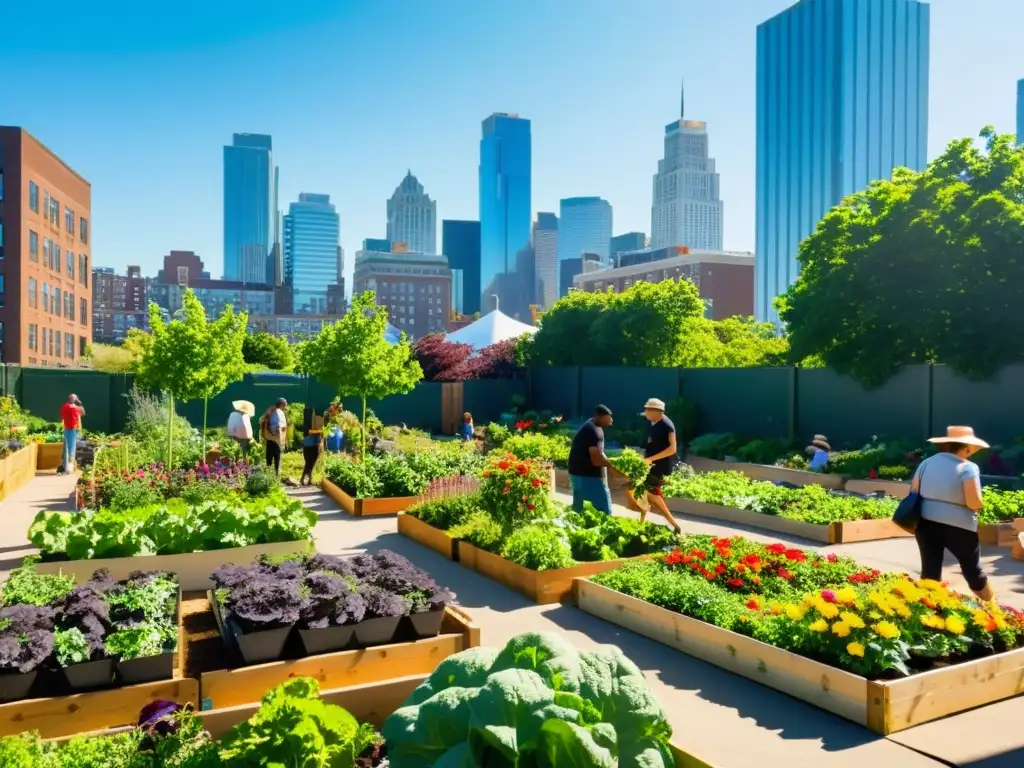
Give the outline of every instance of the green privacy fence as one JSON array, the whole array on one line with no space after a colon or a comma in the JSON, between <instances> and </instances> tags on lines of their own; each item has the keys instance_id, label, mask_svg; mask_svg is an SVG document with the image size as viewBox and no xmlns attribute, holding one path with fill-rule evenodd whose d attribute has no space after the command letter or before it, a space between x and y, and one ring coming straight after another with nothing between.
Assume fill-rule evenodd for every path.
<instances>
[{"instance_id":1,"label":"green privacy fence","mask_svg":"<svg viewBox=\"0 0 1024 768\"><path fill-rule=\"evenodd\" d=\"M952 424L969 424L992 444L1005 444L1024 434L1024 365L1007 367L988 381L965 380L944 366L907 367L879 388L868 391L850 379L827 369L762 368L758 369L672 369L612 367L531 369L521 380L469 381L463 384L461 409L471 412L479 425L498 418L519 394L534 408L574 418L588 415L595 404L604 403L618 413L636 413L650 396L670 400L682 394L697 406L700 432L733 432L754 436L800 439L823 432L835 446L856 446L875 436L920 441ZM14 396L31 413L54 421L69 392L77 393L87 408L86 426L97 431L118 432L124 428L133 377L78 370L0 366L0 392ZM260 413L279 397L323 409L333 398L331 389L311 378L280 374L250 374L210 401L208 422L214 426L225 422L234 399L250 400ZM437 432L442 430L442 384L422 381L411 393L367 402L384 423L401 424ZM178 411L196 425L202 422L203 402L179 403ZM347 397L343 406L358 413L359 400Z\"/></svg>"}]
</instances>

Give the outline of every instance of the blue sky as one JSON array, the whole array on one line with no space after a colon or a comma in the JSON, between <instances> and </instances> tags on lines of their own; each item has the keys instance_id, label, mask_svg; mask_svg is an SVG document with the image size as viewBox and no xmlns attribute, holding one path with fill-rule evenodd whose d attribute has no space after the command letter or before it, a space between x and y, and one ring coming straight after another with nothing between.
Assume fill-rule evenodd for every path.
<instances>
[{"instance_id":1,"label":"blue sky","mask_svg":"<svg viewBox=\"0 0 1024 768\"><path fill-rule=\"evenodd\" d=\"M105 1L33 3L0 2L0 124L24 126L92 183L93 263L119 269L138 263L151 275L171 248L198 251L216 277L222 270L222 147L234 132L271 133L281 174L281 209L303 192L329 193L339 210L348 271L361 239L385 235L385 201L410 168L438 203L438 218L477 218L477 161L481 120L493 111L517 112L533 121L533 208L556 211L561 197L599 195L612 201L616 232L650 229L651 178L661 153L663 126L678 113L680 77L686 77L687 116L708 122L725 204L725 248L753 248L755 27L792 3L788 0L520 0L500 3L465 0L247 0L129 3ZM1016 80L1024 76L1023 0L932 0L930 158L954 138L975 134L987 123L1007 132L1014 131Z\"/></svg>"}]
</instances>

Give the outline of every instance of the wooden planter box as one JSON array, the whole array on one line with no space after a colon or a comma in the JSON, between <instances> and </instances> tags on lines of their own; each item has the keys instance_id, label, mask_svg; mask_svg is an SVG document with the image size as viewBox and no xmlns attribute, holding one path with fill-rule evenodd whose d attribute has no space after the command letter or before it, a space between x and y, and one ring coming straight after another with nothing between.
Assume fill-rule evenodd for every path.
<instances>
[{"instance_id":1,"label":"wooden planter box","mask_svg":"<svg viewBox=\"0 0 1024 768\"><path fill-rule=\"evenodd\" d=\"M35 476L37 464L37 443L31 443L0 460L0 500L5 498L32 480Z\"/></svg>"},{"instance_id":2,"label":"wooden planter box","mask_svg":"<svg viewBox=\"0 0 1024 768\"><path fill-rule=\"evenodd\" d=\"M818 485L835 490L842 490L846 481L844 476L772 466L739 462L729 462L688 455L685 460L695 471L702 472L734 471L742 473L751 479L769 482L787 482L797 485Z\"/></svg>"},{"instance_id":3,"label":"wooden planter box","mask_svg":"<svg viewBox=\"0 0 1024 768\"><path fill-rule=\"evenodd\" d=\"M845 482L844 490L861 494L870 494L881 490L886 495L899 499L903 499L909 494L910 482L865 479L849 478Z\"/></svg>"},{"instance_id":4,"label":"wooden planter box","mask_svg":"<svg viewBox=\"0 0 1024 768\"><path fill-rule=\"evenodd\" d=\"M401 511L397 518L399 533L408 537L425 547L450 560L458 561L458 541L449 536L446 532L429 525Z\"/></svg>"},{"instance_id":5,"label":"wooden planter box","mask_svg":"<svg viewBox=\"0 0 1024 768\"><path fill-rule=\"evenodd\" d=\"M397 497L368 499L354 498L325 478L321 485L322 490L349 515L360 516L394 515L417 503L419 497Z\"/></svg>"},{"instance_id":6,"label":"wooden planter box","mask_svg":"<svg viewBox=\"0 0 1024 768\"><path fill-rule=\"evenodd\" d=\"M571 491L571 485L568 470L557 468L553 470L554 478L553 488L557 490L569 492Z\"/></svg>"},{"instance_id":7,"label":"wooden planter box","mask_svg":"<svg viewBox=\"0 0 1024 768\"><path fill-rule=\"evenodd\" d=\"M983 705L1006 699L1024 692L1024 649L928 671L894 681L873 681L674 612L579 578L573 588L579 609L697 658L782 692L886 735Z\"/></svg>"},{"instance_id":8,"label":"wooden planter box","mask_svg":"<svg viewBox=\"0 0 1024 768\"><path fill-rule=\"evenodd\" d=\"M849 543L912 536L886 519L837 522L826 525L818 525L760 513L680 498L665 498L666 504L672 512L739 524L829 544Z\"/></svg>"},{"instance_id":9,"label":"wooden planter box","mask_svg":"<svg viewBox=\"0 0 1024 768\"><path fill-rule=\"evenodd\" d=\"M61 573L74 575L79 583L88 580L96 570L107 568L114 579L124 579L133 571L165 571L177 573L182 591L188 592L208 590L214 588L209 575L218 568L229 563L244 565L253 562L260 554L281 555L309 552L312 546L311 541L291 541L176 555L161 555L51 562L38 564L35 568L38 573L45 574Z\"/></svg>"},{"instance_id":10,"label":"wooden planter box","mask_svg":"<svg viewBox=\"0 0 1024 768\"><path fill-rule=\"evenodd\" d=\"M480 630L460 607L450 606L446 609L440 634L436 637L421 640L311 656L293 660L286 660L228 670L218 670L199 674L203 710L255 703L270 689L290 678L306 676L316 678L323 689L343 688L412 675L426 675L433 671L439 662L451 655L480 644Z\"/></svg>"},{"instance_id":11,"label":"wooden planter box","mask_svg":"<svg viewBox=\"0 0 1024 768\"><path fill-rule=\"evenodd\" d=\"M614 569L637 558L628 558L579 564L571 568L543 571L534 571L473 546L463 540L458 543L458 562L469 570L498 582L509 588L522 594L534 602L541 605L559 603L571 596L573 582L576 578L590 576Z\"/></svg>"},{"instance_id":12,"label":"wooden planter box","mask_svg":"<svg viewBox=\"0 0 1024 768\"><path fill-rule=\"evenodd\" d=\"M1024 531L1024 518L1019 518L1015 520L993 524L983 524L978 526L979 542L984 545L1000 547L1013 547L1019 532Z\"/></svg>"},{"instance_id":13,"label":"wooden planter box","mask_svg":"<svg viewBox=\"0 0 1024 768\"><path fill-rule=\"evenodd\" d=\"M55 470L61 465L63 458L63 443L37 443L37 464L36 469L40 471Z\"/></svg>"}]
</instances>

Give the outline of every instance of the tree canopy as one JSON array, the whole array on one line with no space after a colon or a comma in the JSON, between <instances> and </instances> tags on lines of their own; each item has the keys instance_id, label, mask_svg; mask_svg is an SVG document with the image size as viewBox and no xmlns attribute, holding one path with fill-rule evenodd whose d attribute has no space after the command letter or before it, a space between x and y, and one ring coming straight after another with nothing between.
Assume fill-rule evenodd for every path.
<instances>
[{"instance_id":1,"label":"tree canopy","mask_svg":"<svg viewBox=\"0 0 1024 768\"><path fill-rule=\"evenodd\" d=\"M1020 309L1024 306L1024 148L1016 147L1013 136L982 130L983 147L971 139L956 140L921 173L897 168L890 179L873 182L866 189L847 198L829 212L799 248L800 278L778 302L781 318L788 326L792 360L813 356L869 386L882 383L905 364L940 362L969 377L988 377L1008 363L1024 360L1024 337L1018 331Z\"/></svg>"},{"instance_id":2,"label":"tree canopy","mask_svg":"<svg viewBox=\"0 0 1024 768\"><path fill-rule=\"evenodd\" d=\"M285 371L292 368L294 360L291 348L286 339L263 331L245 335L243 345L243 355L246 364L264 366L272 370Z\"/></svg>"}]
</instances>

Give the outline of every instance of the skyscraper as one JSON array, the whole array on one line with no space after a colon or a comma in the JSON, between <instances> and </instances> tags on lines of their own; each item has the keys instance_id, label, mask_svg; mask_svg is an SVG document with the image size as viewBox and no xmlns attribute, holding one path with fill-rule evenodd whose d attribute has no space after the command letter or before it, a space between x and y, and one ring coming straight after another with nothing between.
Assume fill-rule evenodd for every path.
<instances>
[{"instance_id":1,"label":"skyscraper","mask_svg":"<svg viewBox=\"0 0 1024 768\"><path fill-rule=\"evenodd\" d=\"M595 254L601 262L608 262L612 230L612 207L607 201L599 197L577 197L560 200L560 219L558 225L557 251L559 262L580 258L583 253ZM573 285L560 281L558 296L564 296Z\"/></svg>"},{"instance_id":2,"label":"skyscraper","mask_svg":"<svg viewBox=\"0 0 1024 768\"><path fill-rule=\"evenodd\" d=\"M387 202L387 238L391 243L404 242L410 252L436 255L436 203L425 193L423 185L409 172Z\"/></svg>"},{"instance_id":3,"label":"skyscraper","mask_svg":"<svg viewBox=\"0 0 1024 768\"><path fill-rule=\"evenodd\" d=\"M495 307L495 296L500 300L500 307L506 314L526 316L529 311L529 295L535 279L534 274L520 274L516 269L527 269L532 259L525 253L530 247L531 223L531 122L515 114L495 113L483 121L480 148L479 181L479 202L481 239L480 268L481 293L480 310L485 314Z\"/></svg>"},{"instance_id":4,"label":"skyscraper","mask_svg":"<svg viewBox=\"0 0 1024 768\"><path fill-rule=\"evenodd\" d=\"M1018 144L1024 144L1024 79L1020 79L1017 85L1017 138Z\"/></svg>"},{"instance_id":5,"label":"skyscraper","mask_svg":"<svg viewBox=\"0 0 1024 768\"><path fill-rule=\"evenodd\" d=\"M559 297L558 233L559 221L557 214L540 212L533 226L532 239L537 283L536 300L543 310L549 309Z\"/></svg>"},{"instance_id":6,"label":"skyscraper","mask_svg":"<svg viewBox=\"0 0 1024 768\"><path fill-rule=\"evenodd\" d=\"M471 220L442 220L442 250L453 273L453 290L461 290L461 295L453 297L453 306L462 313L471 315L480 311L481 286L480 281L481 268L480 233L480 222Z\"/></svg>"},{"instance_id":7,"label":"skyscraper","mask_svg":"<svg viewBox=\"0 0 1024 768\"><path fill-rule=\"evenodd\" d=\"M678 245L704 250L721 250L723 234L723 204L720 198L720 180L715 168L715 161L709 157L709 138L705 122L684 119L685 97L681 90L680 118L665 126L664 137L664 157L658 163L658 170L653 179L651 223L651 246L660 248Z\"/></svg>"},{"instance_id":8,"label":"skyscraper","mask_svg":"<svg viewBox=\"0 0 1024 768\"><path fill-rule=\"evenodd\" d=\"M645 233L641 232L629 232L611 238L609 257L610 261L615 265L617 255L623 252L641 250L647 247L647 239Z\"/></svg>"},{"instance_id":9,"label":"skyscraper","mask_svg":"<svg viewBox=\"0 0 1024 768\"><path fill-rule=\"evenodd\" d=\"M327 312L329 286L337 281L339 265L339 217L327 194L300 193L298 201L290 204L288 213L284 218L284 257L285 281L291 289L293 312L297 314L323 314Z\"/></svg>"},{"instance_id":10,"label":"skyscraper","mask_svg":"<svg viewBox=\"0 0 1024 768\"><path fill-rule=\"evenodd\" d=\"M756 201L756 240L755 313L759 320L778 321L772 300L786 291L798 276L797 247L830 208L874 180L889 177L893 168L903 166L922 171L926 163L928 115L930 6L918 0L803 0L757 27Z\"/></svg>"},{"instance_id":11,"label":"skyscraper","mask_svg":"<svg viewBox=\"0 0 1024 768\"><path fill-rule=\"evenodd\" d=\"M234 134L232 144L223 148L224 180L224 279L264 284L272 272L276 278L279 248L274 248L279 244L280 230L278 204L278 174L273 162L271 135Z\"/></svg>"}]
</instances>

